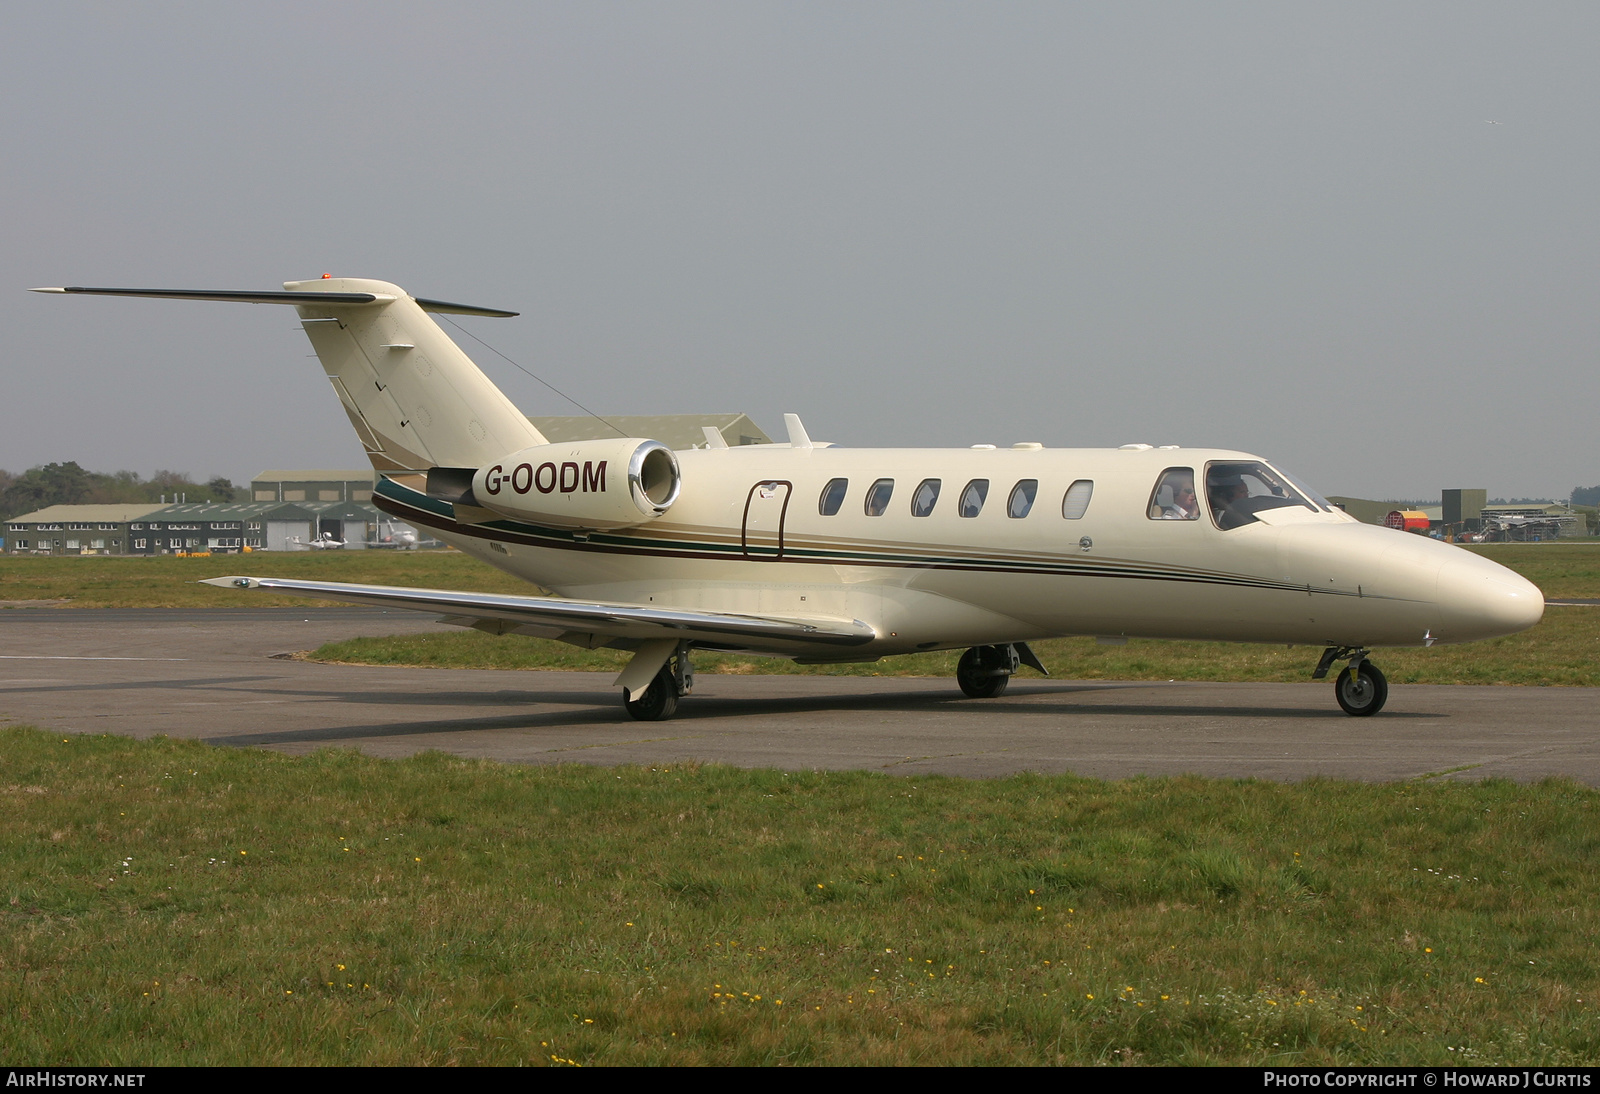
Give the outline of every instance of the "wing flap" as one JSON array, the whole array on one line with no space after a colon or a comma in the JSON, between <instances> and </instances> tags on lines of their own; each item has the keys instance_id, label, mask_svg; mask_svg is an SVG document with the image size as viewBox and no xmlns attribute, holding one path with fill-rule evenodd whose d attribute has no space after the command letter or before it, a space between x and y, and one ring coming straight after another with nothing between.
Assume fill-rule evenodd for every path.
<instances>
[{"instance_id":1,"label":"wing flap","mask_svg":"<svg viewBox=\"0 0 1600 1094\"><path fill-rule=\"evenodd\" d=\"M872 641L877 633L864 622L834 617L771 617L667 608L638 604L578 601L552 597L534 597L273 578L230 576L206 579L204 583L223 588L260 588L315 598L402 609L442 613L459 625L463 617L620 638L701 641L774 652L799 648L858 646Z\"/></svg>"}]
</instances>

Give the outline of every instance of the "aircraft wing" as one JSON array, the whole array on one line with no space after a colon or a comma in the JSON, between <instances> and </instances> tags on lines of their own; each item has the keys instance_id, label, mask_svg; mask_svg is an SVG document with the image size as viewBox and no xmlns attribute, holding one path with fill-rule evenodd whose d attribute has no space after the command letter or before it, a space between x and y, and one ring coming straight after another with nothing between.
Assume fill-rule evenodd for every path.
<instances>
[{"instance_id":1,"label":"aircraft wing","mask_svg":"<svg viewBox=\"0 0 1600 1094\"><path fill-rule=\"evenodd\" d=\"M447 622L502 633L517 631L562 639L592 648L607 645L611 639L631 640L619 644L656 640L696 641L721 648L781 652L821 647L849 647L868 643L876 636L873 628L858 620L830 617L773 617L668 608L640 604L578 601L555 597L533 597L288 579L230 576L207 579L203 582L222 588L266 589L313 598L445 614Z\"/></svg>"}]
</instances>

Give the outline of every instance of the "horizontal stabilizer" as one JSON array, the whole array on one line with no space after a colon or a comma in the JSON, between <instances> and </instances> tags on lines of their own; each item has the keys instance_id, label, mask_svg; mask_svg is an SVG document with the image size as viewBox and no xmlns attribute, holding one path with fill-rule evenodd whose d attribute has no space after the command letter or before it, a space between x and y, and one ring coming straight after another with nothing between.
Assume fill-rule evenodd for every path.
<instances>
[{"instance_id":1,"label":"horizontal stabilizer","mask_svg":"<svg viewBox=\"0 0 1600 1094\"><path fill-rule=\"evenodd\" d=\"M310 305L387 303L396 298L390 295L361 292L274 291L108 288L74 286L35 288L34 292L239 302ZM414 298L419 307L429 312L494 317L515 317L517 312L418 298Z\"/></svg>"},{"instance_id":2,"label":"horizontal stabilizer","mask_svg":"<svg viewBox=\"0 0 1600 1094\"><path fill-rule=\"evenodd\" d=\"M422 298L412 298L425 312L455 314L488 317L517 317L518 312L454 303Z\"/></svg>"},{"instance_id":3,"label":"horizontal stabilizer","mask_svg":"<svg viewBox=\"0 0 1600 1094\"><path fill-rule=\"evenodd\" d=\"M779 650L802 646L857 646L875 639L875 631L862 621L828 617L786 618L667 608L650 605L577 601L554 597L533 597L288 579L229 576L203 580L220 588L267 589L306 597L498 620L534 627L555 628L630 639L674 639L761 650Z\"/></svg>"}]
</instances>

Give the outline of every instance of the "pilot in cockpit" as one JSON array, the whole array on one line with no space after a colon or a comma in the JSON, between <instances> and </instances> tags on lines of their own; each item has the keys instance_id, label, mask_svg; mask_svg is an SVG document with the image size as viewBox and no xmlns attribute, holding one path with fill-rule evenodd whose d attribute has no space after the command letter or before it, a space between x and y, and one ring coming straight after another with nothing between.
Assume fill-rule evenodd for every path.
<instances>
[{"instance_id":1,"label":"pilot in cockpit","mask_svg":"<svg viewBox=\"0 0 1600 1094\"><path fill-rule=\"evenodd\" d=\"M1247 523L1253 518L1238 512L1233 504L1249 496L1249 489L1242 476L1229 470L1219 470L1208 475L1207 488L1213 516L1219 527L1226 530Z\"/></svg>"},{"instance_id":2,"label":"pilot in cockpit","mask_svg":"<svg viewBox=\"0 0 1600 1094\"><path fill-rule=\"evenodd\" d=\"M1187 468L1173 468L1164 474L1158 486L1154 497L1150 515L1152 519L1169 520L1198 520L1200 510L1196 492L1193 471Z\"/></svg>"}]
</instances>

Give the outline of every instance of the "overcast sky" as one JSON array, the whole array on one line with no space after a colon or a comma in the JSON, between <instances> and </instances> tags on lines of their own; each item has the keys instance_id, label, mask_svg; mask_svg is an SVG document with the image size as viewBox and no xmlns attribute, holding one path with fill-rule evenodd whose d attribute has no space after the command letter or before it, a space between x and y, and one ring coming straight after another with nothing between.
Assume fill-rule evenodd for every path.
<instances>
[{"instance_id":1,"label":"overcast sky","mask_svg":"<svg viewBox=\"0 0 1600 1094\"><path fill-rule=\"evenodd\" d=\"M813 437L856 446L1043 442L1053 447L1149 443L1235 447L1272 457L1325 493L1422 498L1454 485L1555 498L1600 480L1596 440L1600 167L1600 6L1592 3L682 3L54 3L0 5L0 319L5 333L0 468L72 459L95 470L166 468L244 480L265 467L363 466L362 451L287 307L35 296L34 285L266 288L324 273L392 280L415 294L522 311L520 319L459 322L599 413L746 411L781 440L783 411L799 411ZM529 414L579 412L469 341L466 349Z\"/></svg>"}]
</instances>

